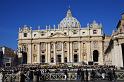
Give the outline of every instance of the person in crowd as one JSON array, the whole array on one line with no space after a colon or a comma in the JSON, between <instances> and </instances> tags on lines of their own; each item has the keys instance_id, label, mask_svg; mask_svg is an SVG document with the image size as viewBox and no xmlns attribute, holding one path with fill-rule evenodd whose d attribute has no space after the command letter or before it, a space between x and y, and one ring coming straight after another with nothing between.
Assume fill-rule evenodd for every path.
<instances>
[{"instance_id":1,"label":"person in crowd","mask_svg":"<svg viewBox=\"0 0 124 82\"><path fill-rule=\"evenodd\" d=\"M85 74L86 72L85 76L86 74L86 82L88 82L88 78L89 74L88 75L88 71L87 68Z\"/></svg>"},{"instance_id":2,"label":"person in crowd","mask_svg":"<svg viewBox=\"0 0 124 82\"><path fill-rule=\"evenodd\" d=\"M31 69L29 72L29 81L32 82L33 82L33 71Z\"/></svg>"},{"instance_id":3,"label":"person in crowd","mask_svg":"<svg viewBox=\"0 0 124 82\"><path fill-rule=\"evenodd\" d=\"M77 74L77 80L80 80L81 73L81 69L79 68L78 67Z\"/></svg>"},{"instance_id":4,"label":"person in crowd","mask_svg":"<svg viewBox=\"0 0 124 82\"><path fill-rule=\"evenodd\" d=\"M82 68L81 73L80 77L81 75L81 82L84 81L84 70Z\"/></svg>"},{"instance_id":5,"label":"person in crowd","mask_svg":"<svg viewBox=\"0 0 124 82\"><path fill-rule=\"evenodd\" d=\"M92 69L91 72L91 78L94 82L95 79L95 75L96 76L95 70Z\"/></svg>"},{"instance_id":6,"label":"person in crowd","mask_svg":"<svg viewBox=\"0 0 124 82\"><path fill-rule=\"evenodd\" d=\"M106 73L104 69L102 67L101 71L102 75L102 79L105 79L105 75Z\"/></svg>"},{"instance_id":7,"label":"person in crowd","mask_svg":"<svg viewBox=\"0 0 124 82\"><path fill-rule=\"evenodd\" d=\"M112 71L113 79L115 82L117 78L114 67Z\"/></svg>"},{"instance_id":8,"label":"person in crowd","mask_svg":"<svg viewBox=\"0 0 124 82\"><path fill-rule=\"evenodd\" d=\"M25 77L23 70L20 75L20 82L25 82L25 81L26 75Z\"/></svg>"},{"instance_id":9,"label":"person in crowd","mask_svg":"<svg viewBox=\"0 0 124 82\"><path fill-rule=\"evenodd\" d=\"M36 82L39 82L41 74L41 73L40 69L37 69L36 73L37 77L35 78L37 78Z\"/></svg>"},{"instance_id":10,"label":"person in crowd","mask_svg":"<svg viewBox=\"0 0 124 82\"><path fill-rule=\"evenodd\" d=\"M110 68L108 71L108 80L112 81L112 72Z\"/></svg>"},{"instance_id":11,"label":"person in crowd","mask_svg":"<svg viewBox=\"0 0 124 82\"><path fill-rule=\"evenodd\" d=\"M67 70L64 70L65 80L69 79L68 78L68 74Z\"/></svg>"},{"instance_id":12,"label":"person in crowd","mask_svg":"<svg viewBox=\"0 0 124 82\"><path fill-rule=\"evenodd\" d=\"M0 74L0 82L3 82L3 75L1 71Z\"/></svg>"}]
</instances>

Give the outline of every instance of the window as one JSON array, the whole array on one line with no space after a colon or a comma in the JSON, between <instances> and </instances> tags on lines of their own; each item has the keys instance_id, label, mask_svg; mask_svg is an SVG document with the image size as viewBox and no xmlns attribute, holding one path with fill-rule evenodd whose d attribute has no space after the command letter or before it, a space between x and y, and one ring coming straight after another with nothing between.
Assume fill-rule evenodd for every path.
<instances>
[{"instance_id":1,"label":"window","mask_svg":"<svg viewBox=\"0 0 124 82\"><path fill-rule=\"evenodd\" d=\"M57 62L60 63L61 63L61 55L57 55Z\"/></svg>"},{"instance_id":2,"label":"window","mask_svg":"<svg viewBox=\"0 0 124 82\"><path fill-rule=\"evenodd\" d=\"M77 34L77 31L75 30L74 29L73 34Z\"/></svg>"},{"instance_id":3,"label":"window","mask_svg":"<svg viewBox=\"0 0 124 82\"><path fill-rule=\"evenodd\" d=\"M35 54L33 54L33 60L35 63L37 59L37 55Z\"/></svg>"},{"instance_id":4,"label":"window","mask_svg":"<svg viewBox=\"0 0 124 82\"><path fill-rule=\"evenodd\" d=\"M97 30L93 30L93 34L97 34Z\"/></svg>"},{"instance_id":5,"label":"window","mask_svg":"<svg viewBox=\"0 0 124 82\"><path fill-rule=\"evenodd\" d=\"M51 61L52 64L54 62L54 58L52 56Z\"/></svg>"},{"instance_id":6,"label":"window","mask_svg":"<svg viewBox=\"0 0 124 82\"><path fill-rule=\"evenodd\" d=\"M44 51L41 52L44 53Z\"/></svg>"},{"instance_id":7,"label":"window","mask_svg":"<svg viewBox=\"0 0 124 82\"><path fill-rule=\"evenodd\" d=\"M51 53L54 53L52 50Z\"/></svg>"},{"instance_id":8,"label":"window","mask_svg":"<svg viewBox=\"0 0 124 82\"><path fill-rule=\"evenodd\" d=\"M44 33L42 33L41 36L44 36Z\"/></svg>"},{"instance_id":9,"label":"window","mask_svg":"<svg viewBox=\"0 0 124 82\"><path fill-rule=\"evenodd\" d=\"M67 63L67 57L65 57L64 60L65 63Z\"/></svg>"},{"instance_id":10,"label":"window","mask_svg":"<svg viewBox=\"0 0 124 82\"><path fill-rule=\"evenodd\" d=\"M41 33L41 36L44 36L45 34L45 32L43 30Z\"/></svg>"},{"instance_id":11,"label":"window","mask_svg":"<svg viewBox=\"0 0 124 82\"><path fill-rule=\"evenodd\" d=\"M37 34L34 34L34 38L36 35Z\"/></svg>"},{"instance_id":12,"label":"window","mask_svg":"<svg viewBox=\"0 0 124 82\"><path fill-rule=\"evenodd\" d=\"M45 55L42 55L41 58L41 62L44 63L45 63Z\"/></svg>"},{"instance_id":13,"label":"window","mask_svg":"<svg viewBox=\"0 0 124 82\"><path fill-rule=\"evenodd\" d=\"M27 33L24 33L24 37L27 37Z\"/></svg>"},{"instance_id":14,"label":"window","mask_svg":"<svg viewBox=\"0 0 124 82\"><path fill-rule=\"evenodd\" d=\"M82 34L85 34L85 32L82 32Z\"/></svg>"},{"instance_id":15,"label":"window","mask_svg":"<svg viewBox=\"0 0 124 82\"><path fill-rule=\"evenodd\" d=\"M77 50L74 50L74 52L77 52Z\"/></svg>"},{"instance_id":16,"label":"window","mask_svg":"<svg viewBox=\"0 0 124 82\"><path fill-rule=\"evenodd\" d=\"M34 50L36 50L36 45L34 45Z\"/></svg>"},{"instance_id":17,"label":"window","mask_svg":"<svg viewBox=\"0 0 124 82\"><path fill-rule=\"evenodd\" d=\"M53 33L50 34L53 35Z\"/></svg>"}]
</instances>

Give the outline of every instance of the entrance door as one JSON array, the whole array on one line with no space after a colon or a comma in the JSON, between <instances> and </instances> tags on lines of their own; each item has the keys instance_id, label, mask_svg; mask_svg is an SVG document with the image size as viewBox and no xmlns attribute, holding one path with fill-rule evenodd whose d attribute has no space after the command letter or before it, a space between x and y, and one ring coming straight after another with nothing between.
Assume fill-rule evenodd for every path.
<instances>
[{"instance_id":1,"label":"entrance door","mask_svg":"<svg viewBox=\"0 0 124 82\"><path fill-rule=\"evenodd\" d=\"M124 66L124 43L121 45L122 49L122 54L123 64L123 68Z\"/></svg>"},{"instance_id":2,"label":"entrance door","mask_svg":"<svg viewBox=\"0 0 124 82\"><path fill-rule=\"evenodd\" d=\"M93 53L93 62L98 62L98 59L99 55L98 50L94 50Z\"/></svg>"},{"instance_id":3,"label":"entrance door","mask_svg":"<svg viewBox=\"0 0 124 82\"><path fill-rule=\"evenodd\" d=\"M42 55L41 58L41 63L45 63L45 55Z\"/></svg>"},{"instance_id":4,"label":"entrance door","mask_svg":"<svg viewBox=\"0 0 124 82\"><path fill-rule=\"evenodd\" d=\"M76 54L74 54L74 62L77 63L78 61L78 55Z\"/></svg>"},{"instance_id":5,"label":"entrance door","mask_svg":"<svg viewBox=\"0 0 124 82\"><path fill-rule=\"evenodd\" d=\"M22 64L27 64L27 53L26 52L22 52Z\"/></svg>"},{"instance_id":6,"label":"entrance door","mask_svg":"<svg viewBox=\"0 0 124 82\"><path fill-rule=\"evenodd\" d=\"M61 63L61 55L57 55L57 62L60 63Z\"/></svg>"}]
</instances>

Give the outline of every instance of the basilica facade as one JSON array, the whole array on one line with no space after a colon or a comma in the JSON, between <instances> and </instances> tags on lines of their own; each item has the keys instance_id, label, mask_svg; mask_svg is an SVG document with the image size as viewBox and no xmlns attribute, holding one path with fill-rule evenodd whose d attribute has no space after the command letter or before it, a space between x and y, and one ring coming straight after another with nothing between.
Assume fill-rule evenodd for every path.
<instances>
[{"instance_id":1,"label":"basilica facade","mask_svg":"<svg viewBox=\"0 0 124 82\"><path fill-rule=\"evenodd\" d=\"M33 30L30 26L26 25L22 26L19 30L18 35L18 54L19 58L22 58L22 63L26 64L45 63L51 64L66 63L80 64L83 62L89 64L87 63L92 62L101 65L105 64L105 62L104 53L108 46L111 37L104 34L102 28L103 30L102 24L95 21L92 22L83 27L81 25L79 21L74 17L73 17L72 13L70 9L69 8L64 19L63 18L57 26L46 26L46 29L41 30L39 26L37 30Z\"/></svg>"}]
</instances>

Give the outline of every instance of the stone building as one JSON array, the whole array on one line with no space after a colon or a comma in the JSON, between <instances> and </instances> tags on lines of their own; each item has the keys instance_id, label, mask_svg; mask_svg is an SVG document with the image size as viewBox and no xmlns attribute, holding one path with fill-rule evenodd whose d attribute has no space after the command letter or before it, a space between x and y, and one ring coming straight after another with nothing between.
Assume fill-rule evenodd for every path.
<instances>
[{"instance_id":1,"label":"stone building","mask_svg":"<svg viewBox=\"0 0 124 82\"><path fill-rule=\"evenodd\" d=\"M64 63L68 63L79 64L83 62L87 63L88 65L88 62L93 62L103 66L104 62L104 52L105 50L108 46L110 38L109 36L104 36L102 28L103 28L101 23L97 23L96 21L91 22L93 23L88 24L84 27L81 27L81 25L79 21L74 17L73 17L72 13L70 9L68 9L65 18L64 17L56 27L55 24L52 28L50 25L45 27L47 28L43 30L41 30L39 26L37 30L33 30L30 26L25 25L20 28L18 34L18 56L23 59L22 60L24 64L29 63L29 64L40 63L47 63L51 64Z\"/></svg>"},{"instance_id":2,"label":"stone building","mask_svg":"<svg viewBox=\"0 0 124 82\"><path fill-rule=\"evenodd\" d=\"M5 46L0 46L0 64L1 68L3 66L11 66L15 65L14 59L16 55L17 54L13 51L15 50L12 50L12 49Z\"/></svg>"},{"instance_id":3,"label":"stone building","mask_svg":"<svg viewBox=\"0 0 124 82\"><path fill-rule=\"evenodd\" d=\"M105 52L105 64L110 65L114 65L118 67L124 67L124 14L122 14L122 18L120 19L118 23L115 31L113 31L110 41L109 45Z\"/></svg>"}]
</instances>

